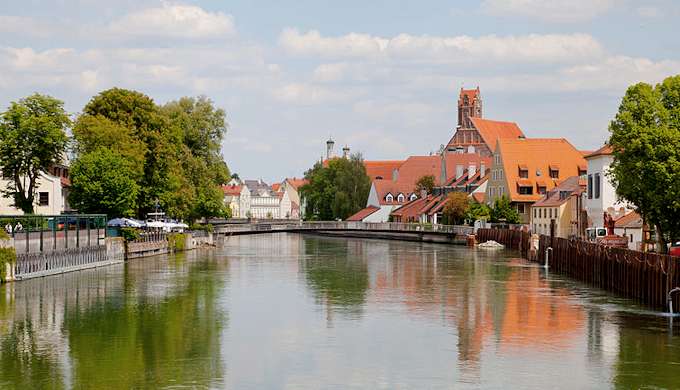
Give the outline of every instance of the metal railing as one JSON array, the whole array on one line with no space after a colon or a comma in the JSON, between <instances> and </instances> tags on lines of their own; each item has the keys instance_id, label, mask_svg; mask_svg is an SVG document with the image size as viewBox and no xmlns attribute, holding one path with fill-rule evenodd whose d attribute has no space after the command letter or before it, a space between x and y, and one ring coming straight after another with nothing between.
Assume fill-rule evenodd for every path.
<instances>
[{"instance_id":1,"label":"metal railing","mask_svg":"<svg viewBox=\"0 0 680 390\"><path fill-rule=\"evenodd\" d=\"M104 240L106 236L106 216L102 214L66 214L62 215L14 215L0 216L0 228L4 229L13 240L16 253L26 253L47 252L65 249L104 245Z\"/></svg>"},{"instance_id":2,"label":"metal railing","mask_svg":"<svg viewBox=\"0 0 680 390\"><path fill-rule=\"evenodd\" d=\"M388 222L380 223L345 221L301 222L290 222L242 224L224 225L215 228L216 233L221 234L276 231L289 231L293 232L308 231L338 230L351 231L370 231L393 232L431 232L436 233L462 235L473 234L474 228L469 226L403 223Z\"/></svg>"}]
</instances>

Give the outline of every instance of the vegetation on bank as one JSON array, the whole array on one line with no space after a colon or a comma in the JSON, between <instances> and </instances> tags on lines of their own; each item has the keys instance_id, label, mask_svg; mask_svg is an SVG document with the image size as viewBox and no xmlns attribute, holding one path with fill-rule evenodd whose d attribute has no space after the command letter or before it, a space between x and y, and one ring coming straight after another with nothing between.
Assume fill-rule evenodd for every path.
<instances>
[{"instance_id":1,"label":"vegetation on bank","mask_svg":"<svg viewBox=\"0 0 680 390\"><path fill-rule=\"evenodd\" d=\"M300 187L300 194L305 200L305 218L309 220L327 220L345 219L365 207L372 182L366 173L362 155L354 154L348 158L336 158L328 160L325 164L318 162L304 174L309 183Z\"/></svg>"},{"instance_id":2,"label":"vegetation on bank","mask_svg":"<svg viewBox=\"0 0 680 390\"><path fill-rule=\"evenodd\" d=\"M665 243L672 239L680 239L680 158L680 75L667 78L661 83L654 86L644 83L640 83L630 86L624 95L617 114L610 124L609 128L611 135L609 141L613 154L613 163L610 167L609 177L614 185L618 197L633 207L649 225L655 227L661 248L666 249Z\"/></svg>"},{"instance_id":3,"label":"vegetation on bank","mask_svg":"<svg viewBox=\"0 0 680 390\"><path fill-rule=\"evenodd\" d=\"M0 283L6 282L7 274L6 276L8 263L11 266L15 264L16 260L16 253L14 248L7 245L0 245ZM0 229L0 241L8 241L10 237L8 235L3 229Z\"/></svg>"}]
</instances>

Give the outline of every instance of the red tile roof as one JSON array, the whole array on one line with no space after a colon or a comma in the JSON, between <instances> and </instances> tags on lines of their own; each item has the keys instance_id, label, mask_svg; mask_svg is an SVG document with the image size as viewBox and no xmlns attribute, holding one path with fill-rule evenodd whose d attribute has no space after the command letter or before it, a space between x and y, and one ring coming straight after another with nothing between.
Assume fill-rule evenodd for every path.
<instances>
[{"instance_id":1,"label":"red tile roof","mask_svg":"<svg viewBox=\"0 0 680 390\"><path fill-rule=\"evenodd\" d=\"M287 178L286 180L291 186L297 190L302 186L306 184L308 184L309 180L302 178L298 178L292 177L294 178Z\"/></svg>"},{"instance_id":2,"label":"red tile roof","mask_svg":"<svg viewBox=\"0 0 680 390\"><path fill-rule=\"evenodd\" d=\"M536 202L544 196L536 192L536 181L545 181L547 192L557 186L560 180L552 180L549 175L549 165L560 165L559 178L565 178L579 175L579 166L583 165L585 161L581 153L565 139L541 139L537 138L525 139L506 139L498 139L496 151L501 154L505 178L511 200L521 202ZM532 195L520 195L518 189L520 185L535 187ZM527 165L528 178L519 178L519 165Z\"/></svg>"},{"instance_id":3,"label":"red tile roof","mask_svg":"<svg viewBox=\"0 0 680 390\"><path fill-rule=\"evenodd\" d=\"M362 221L367 217L379 210L380 208L373 206L369 206L359 211L353 215L347 218L346 221Z\"/></svg>"},{"instance_id":4,"label":"red tile roof","mask_svg":"<svg viewBox=\"0 0 680 390\"><path fill-rule=\"evenodd\" d=\"M511 139L516 139L524 136L524 134L517 124L513 122L508 122L491 120L474 117L469 118L473 125L477 130L485 143L489 148L493 150L498 139L502 139L506 138Z\"/></svg>"},{"instance_id":5,"label":"red tile roof","mask_svg":"<svg viewBox=\"0 0 680 390\"><path fill-rule=\"evenodd\" d=\"M276 192L278 192L278 191L281 187L281 183L275 183L271 185L272 190Z\"/></svg>"},{"instance_id":6,"label":"red tile roof","mask_svg":"<svg viewBox=\"0 0 680 390\"><path fill-rule=\"evenodd\" d=\"M473 192L471 195L474 200L478 203L483 204L485 203L486 196L485 192Z\"/></svg>"},{"instance_id":7,"label":"red tile roof","mask_svg":"<svg viewBox=\"0 0 680 390\"><path fill-rule=\"evenodd\" d=\"M240 195L241 191L242 191L242 186L238 185L223 185L222 188L224 195Z\"/></svg>"},{"instance_id":8,"label":"red tile roof","mask_svg":"<svg viewBox=\"0 0 680 390\"><path fill-rule=\"evenodd\" d=\"M613 151L612 152L612 148L608 145L606 144L599 149L586 155L585 156L586 159L595 157L603 155L611 155Z\"/></svg>"},{"instance_id":9,"label":"red tile roof","mask_svg":"<svg viewBox=\"0 0 680 390\"><path fill-rule=\"evenodd\" d=\"M394 170L399 168L404 162L404 160L385 160L383 161L364 161L364 164L367 174L372 180L380 178L387 180L392 179L392 175Z\"/></svg>"},{"instance_id":10,"label":"red tile roof","mask_svg":"<svg viewBox=\"0 0 680 390\"><path fill-rule=\"evenodd\" d=\"M545 194L540 200L533 204L533 207L553 207L560 206L568 201L570 197L575 195L577 196L583 193L585 189L585 186L582 180L577 176L573 176L562 181L562 183ZM560 192L571 192L570 196L564 197L560 196Z\"/></svg>"},{"instance_id":11,"label":"red tile roof","mask_svg":"<svg viewBox=\"0 0 680 390\"><path fill-rule=\"evenodd\" d=\"M459 97L459 104L463 102L463 98L466 96L468 97L469 103L471 103L479 97L480 93L480 92L479 88L466 90L461 88L460 94Z\"/></svg>"},{"instance_id":12,"label":"red tile roof","mask_svg":"<svg viewBox=\"0 0 680 390\"><path fill-rule=\"evenodd\" d=\"M615 228L639 228L643 227L643 222L642 218L637 212L631 212L619 218L615 222Z\"/></svg>"}]
</instances>

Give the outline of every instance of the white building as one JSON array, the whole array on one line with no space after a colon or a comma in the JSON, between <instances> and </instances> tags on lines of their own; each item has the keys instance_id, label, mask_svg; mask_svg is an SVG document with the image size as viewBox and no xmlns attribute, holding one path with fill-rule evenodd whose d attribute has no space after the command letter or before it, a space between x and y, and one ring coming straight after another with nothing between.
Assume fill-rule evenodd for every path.
<instances>
[{"instance_id":1,"label":"white building","mask_svg":"<svg viewBox=\"0 0 680 390\"><path fill-rule=\"evenodd\" d=\"M631 212L615 221L615 226L614 233L619 236L626 237L628 240L628 248L634 250L642 250L643 235L644 223L641 216L635 212Z\"/></svg>"},{"instance_id":2,"label":"white building","mask_svg":"<svg viewBox=\"0 0 680 390\"><path fill-rule=\"evenodd\" d=\"M617 199L616 192L607 175L609 168L613 161L612 149L606 145L585 157L587 164L587 176L586 209L590 222L590 227L604 227L604 212L609 213L614 219L622 217L631 210L626 209L626 204Z\"/></svg>"},{"instance_id":3,"label":"white building","mask_svg":"<svg viewBox=\"0 0 680 390\"><path fill-rule=\"evenodd\" d=\"M232 218L248 218L251 212L250 197L250 191L246 185L238 184L229 184L222 187L224 194L224 203L229 206L232 212Z\"/></svg>"},{"instance_id":4,"label":"white building","mask_svg":"<svg viewBox=\"0 0 680 390\"><path fill-rule=\"evenodd\" d=\"M65 196L62 190L62 178L46 173L42 172L37 181L37 187L35 193L34 213L44 215L58 215L65 211L66 205L66 201ZM20 210L13 206L14 201L13 199L0 196L0 215L20 215L24 213ZM0 189L4 190L8 188L9 181L0 177Z\"/></svg>"}]
</instances>

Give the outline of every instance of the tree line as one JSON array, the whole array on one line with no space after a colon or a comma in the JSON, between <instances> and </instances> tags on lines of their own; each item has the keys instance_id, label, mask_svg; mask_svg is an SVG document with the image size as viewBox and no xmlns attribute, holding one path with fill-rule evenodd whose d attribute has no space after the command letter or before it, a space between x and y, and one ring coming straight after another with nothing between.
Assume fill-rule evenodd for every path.
<instances>
[{"instance_id":1,"label":"tree line","mask_svg":"<svg viewBox=\"0 0 680 390\"><path fill-rule=\"evenodd\" d=\"M103 213L110 217L125 216L142 218L157 208L161 208L170 216L191 221L205 217L228 216L229 210L224 204L221 186L229 180L230 172L219 149L228 127L225 110L215 107L212 101L205 97L185 97L160 105L140 92L113 87L96 95L83 108L82 113L72 120L64 109L62 101L46 95L34 94L12 103L0 117L0 170L9 184L3 191L4 196L12 199L16 207L29 214L34 212L35 194L40 174L71 155L69 202L72 207L83 213Z\"/></svg>"}]
</instances>

